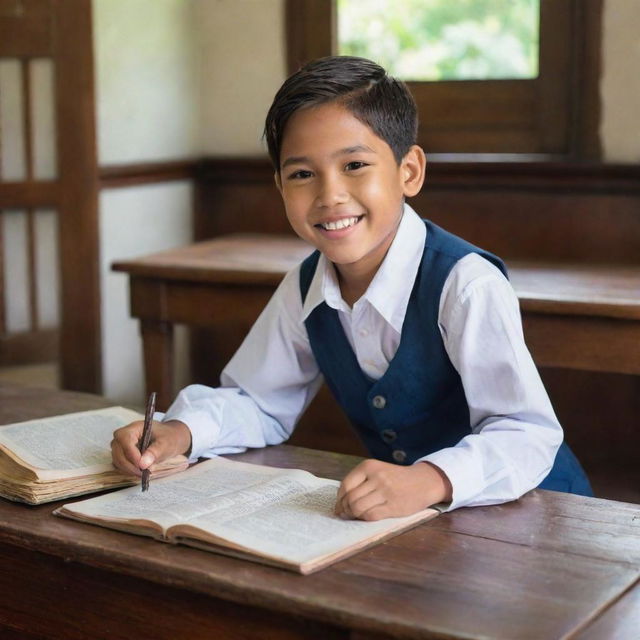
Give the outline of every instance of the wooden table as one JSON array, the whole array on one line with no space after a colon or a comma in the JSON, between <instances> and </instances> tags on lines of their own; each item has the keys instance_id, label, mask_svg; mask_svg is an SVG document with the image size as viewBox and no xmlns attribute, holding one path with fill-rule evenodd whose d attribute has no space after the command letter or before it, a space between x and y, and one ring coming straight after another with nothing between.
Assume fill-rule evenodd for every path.
<instances>
[{"instance_id":1,"label":"wooden table","mask_svg":"<svg viewBox=\"0 0 640 640\"><path fill-rule=\"evenodd\" d=\"M159 391L159 405L166 408L173 397L172 333L174 324L208 327L221 309L232 310L238 321L250 326L266 303L284 274L310 253L310 247L294 236L252 235L240 234L225 236L129 261L116 262L113 269L130 275L131 314L141 320L147 390ZM512 283L520 300L527 343L538 365L640 375L640 266L547 264L510 262L508 266Z\"/></svg>"},{"instance_id":2,"label":"wooden table","mask_svg":"<svg viewBox=\"0 0 640 640\"><path fill-rule=\"evenodd\" d=\"M591 639L637 639L640 619L640 506L543 491L535 491L508 505L459 510L434 520L310 576L303 577L290 572L62 519L50 515L57 503L32 507L0 500L0 636L4 638L190 638L368 639L398 638ZM104 406L106 400L82 394L24 389L2 385L0 389L0 423ZM354 457L284 446L244 453L238 458L262 464L302 467L328 477L339 478L358 461Z\"/></svg>"}]
</instances>

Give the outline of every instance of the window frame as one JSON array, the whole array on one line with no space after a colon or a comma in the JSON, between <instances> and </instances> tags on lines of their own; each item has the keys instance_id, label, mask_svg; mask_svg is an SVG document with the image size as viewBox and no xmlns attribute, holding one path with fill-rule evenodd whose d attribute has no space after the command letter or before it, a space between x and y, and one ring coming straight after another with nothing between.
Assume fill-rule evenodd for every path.
<instances>
[{"instance_id":1,"label":"window frame","mask_svg":"<svg viewBox=\"0 0 640 640\"><path fill-rule=\"evenodd\" d=\"M418 106L420 121L418 142L429 153L456 154L514 154L538 157L599 159L601 154L598 128L600 115L599 89L602 0L541 0L539 77L533 79L503 80L464 80L429 82L408 82ZM337 47L337 0L286 0L287 71L292 72L311 59L336 53Z\"/></svg>"}]
</instances>

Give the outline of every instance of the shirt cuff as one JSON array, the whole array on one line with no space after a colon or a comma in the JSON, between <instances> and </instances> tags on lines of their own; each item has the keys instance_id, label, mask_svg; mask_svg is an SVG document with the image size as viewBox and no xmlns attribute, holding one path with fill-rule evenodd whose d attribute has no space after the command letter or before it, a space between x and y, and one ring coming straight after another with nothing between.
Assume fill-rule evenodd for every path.
<instances>
[{"instance_id":1,"label":"shirt cuff","mask_svg":"<svg viewBox=\"0 0 640 640\"><path fill-rule=\"evenodd\" d=\"M450 511L460 507L469 505L477 495L482 488L482 483L470 469L473 465L473 459L460 447L450 447L435 452L415 461L417 462L428 462L438 467L448 478L452 486L452 502L438 505L438 509L442 511Z\"/></svg>"},{"instance_id":2,"label":"shirt cuff","mask_svg":"<svg viewBox=\"0 0 640 640\"><path fill-rule=\"evenodd\" d=\"M219 425L212 423L211 414L205 411L191 410L172 411L170 408L162 419L163 423L172 420L178 420L186 424L191 433L191 449L189 457L189 463L195 462L206 452L214 448L215 444L219 437L220 429Z\"/></svg>"}]
</instances>

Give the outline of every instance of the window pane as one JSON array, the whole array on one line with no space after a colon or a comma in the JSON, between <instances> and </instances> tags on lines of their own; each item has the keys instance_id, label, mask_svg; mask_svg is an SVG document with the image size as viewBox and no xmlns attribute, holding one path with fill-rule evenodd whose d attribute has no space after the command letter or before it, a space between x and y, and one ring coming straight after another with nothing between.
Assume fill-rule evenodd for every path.
<instances>
[{"instance_id":1,"label":"window pane","mask_svg":"<svg viewBox=\"0 0 640 640\"><path fill-rule=\"evenodd\" d=\"M449 80L535 78L538 74L539 26L539 0L401 0L338 0L338 50L341 55L354 55L373 59L387 69L392 75L408 80L426 81Z\"/></svg>"}]
</instances>

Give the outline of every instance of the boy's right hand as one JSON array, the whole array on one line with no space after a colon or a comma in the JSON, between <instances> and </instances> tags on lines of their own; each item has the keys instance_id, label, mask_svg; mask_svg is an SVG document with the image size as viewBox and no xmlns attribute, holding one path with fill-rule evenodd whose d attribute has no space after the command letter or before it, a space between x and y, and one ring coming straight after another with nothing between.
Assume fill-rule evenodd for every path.
<instances>
[{"instance_id":1,"label":"boy's right hand","mask_svg":"<svg viewBox=\"0 0 640 640\"><path fill-rule=\"evenodd\" d=\"M143 455L137 446L142 436L144 421L136 421L115 431L111 445L113 465L125 473L141 476L143 470L181 454L186 455L191 447L191 434L187 425L182 422L176 420L165 422L153 421L151 443Z\"/></svg>"}]
</instances>

